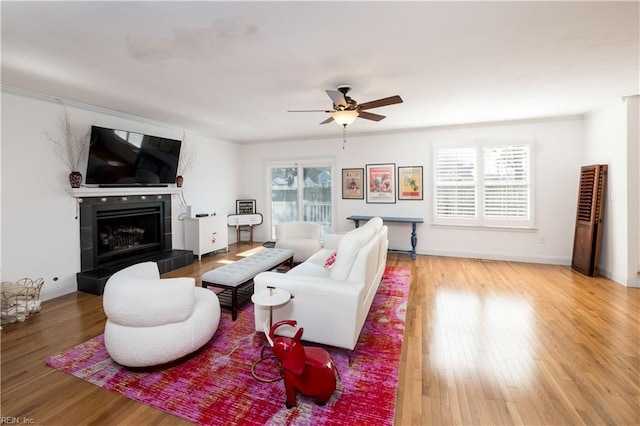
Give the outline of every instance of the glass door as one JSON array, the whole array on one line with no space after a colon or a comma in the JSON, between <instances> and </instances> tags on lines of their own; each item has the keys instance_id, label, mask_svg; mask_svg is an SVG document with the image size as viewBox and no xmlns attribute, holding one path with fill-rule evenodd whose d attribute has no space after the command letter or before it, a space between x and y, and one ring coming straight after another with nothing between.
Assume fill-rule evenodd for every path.
<instances>
[{"instance_id":1,"label":"glass door","mask_svg":"<svg viewBox=\"0 0 640 426\"><path fill-rule=\"evenodd\" d=\"M271 220L272 238L275 238L275 225L282 222L301 221L315 222L320 224L322 228L321 239L332 232L333 211L332 206L332 166L329 162L322 164L271 166L269 169L270 180Z\"/></svg>"},{"instance_id":2,"label":"glass door","mask_svg":"<svg viewBox=\"0 0 640 426\"><path fill-rule=\"evenodd\" d=\"M272 239L274 237L276 223L297 221L299 216L298 201L298 171L297 167L272 167L270 171L271 193L271 211L272 233Z\"/></svg>"}]
</instances>

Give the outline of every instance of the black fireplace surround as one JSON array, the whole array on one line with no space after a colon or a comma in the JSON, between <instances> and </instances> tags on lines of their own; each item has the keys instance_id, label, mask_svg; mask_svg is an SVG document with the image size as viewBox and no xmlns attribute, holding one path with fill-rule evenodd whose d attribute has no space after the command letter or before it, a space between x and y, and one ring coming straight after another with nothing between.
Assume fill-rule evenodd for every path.
<instances>
[{"instance_id":1,"label":"black fireplace surround","mask_svg":"<svg viewBox=\"0 0 640 426\"><path fill-rule=\"evenodd\" d=\"M81 271L77 275L78 290L99 295L103 293L106 282L112 274L130 265L145 261L156 261L161 274L193 263L193 252L189 250L172 250L171 213L171 195L164 195L146 195L99 197L91 197L80 199L80 227Z\"/></svg>"}]
</instances>

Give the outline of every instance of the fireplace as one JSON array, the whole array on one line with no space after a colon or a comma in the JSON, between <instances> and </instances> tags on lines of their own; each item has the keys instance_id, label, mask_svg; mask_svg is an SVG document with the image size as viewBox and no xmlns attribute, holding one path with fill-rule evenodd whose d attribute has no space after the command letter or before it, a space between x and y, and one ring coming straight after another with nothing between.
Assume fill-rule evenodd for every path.
<instances>
[{"instance_id":1,"label":"fireplace","mask_svg":"<svg viewBox=\"0 0 640 426\"><path fill-rule=\"evenodd\" d=\"M81 271L77 276L79 290L101 295L106 282L112 274L129 265L145 261L156 261L161 273L191 264L193 260L193 252L186 250L172 250L171 215L171 196L167 194L147 196L97 197L84 198L80 200L80 223Z\"/></svg>"},{"instance_id":2,"label":"fireplace","mask_svg":"<svg viewBox=\"0 0 640 426\"><path fill-rule=\"evenodd\" d=\"M128 208L115 208L96 210L96 223L97 249L96 258L98 266L120 261L119 259L126 258L147 252L151 252L164 249L162 245L162 233L161 206L157 205L147 207L143 206Z\"/></svg>"}]
</instances>

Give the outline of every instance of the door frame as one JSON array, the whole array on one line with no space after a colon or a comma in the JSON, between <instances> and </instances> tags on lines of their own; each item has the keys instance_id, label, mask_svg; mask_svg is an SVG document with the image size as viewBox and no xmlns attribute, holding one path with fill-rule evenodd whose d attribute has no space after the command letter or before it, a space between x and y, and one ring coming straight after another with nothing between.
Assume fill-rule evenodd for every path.
<instances>
[{"instance_id":1,"label":"door frame","mask_svg":"<svg viewBox=\"0 0 640 426\"><path fill-rule=\"evenodd\" d=\"M272 200L271 193L271 169L275 168L296 167L300 169L305 167L324 166L329 166L331 173L331 204L332 208L331 219L331 232L335 232L337 213L337 197L336 192L338 187L336 186L338 177L337 172L337 162L335 157L321 156L323 157L311 157L289 158L265 160L264 164L265 190L265 198L266 202L264 218L264 223L268 226L267 235L267 240L272 241L275 237L273 229L274 229L271 212L272 208L271 204ZM300 216L302 205L298 205L298 215Z\"/></svg>"}]
</instances>

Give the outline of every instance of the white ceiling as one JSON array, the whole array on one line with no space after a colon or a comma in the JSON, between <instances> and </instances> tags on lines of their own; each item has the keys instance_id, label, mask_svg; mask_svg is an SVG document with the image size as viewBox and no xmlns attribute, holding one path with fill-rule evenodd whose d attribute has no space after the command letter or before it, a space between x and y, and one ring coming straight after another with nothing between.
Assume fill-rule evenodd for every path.
<instances>
[{"instance_id":1,"label":"white ceiling","mask_svg":"<svg viewBox=\"0 0 640 426\"><path fill-rule=\"evenodd\" d=\"M359 119L348 128L351 135L405 129L582 114L620 101L621 97L639 93L639 2L629 2L238 2L2 2L2 85L131 114L166 123L177 128L239 142L343 136L337 123L318 125L328 116L324 113L287 113L289 109L331 109L331 101L324 91L340 84L352 85L351 96L361 103L398 94L405 103L371 110L388 118L379 122Z\"/></svg>"}]
</instances>

